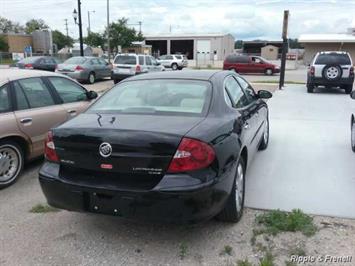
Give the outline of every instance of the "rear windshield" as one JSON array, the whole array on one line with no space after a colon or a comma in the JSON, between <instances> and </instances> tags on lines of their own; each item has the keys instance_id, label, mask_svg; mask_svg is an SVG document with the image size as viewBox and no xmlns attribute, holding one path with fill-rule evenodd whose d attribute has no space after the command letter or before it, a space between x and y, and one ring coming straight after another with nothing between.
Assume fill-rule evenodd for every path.
<instances>
[{"instance_id":1,"label":"rear windshield","mask_svg":"<svg viewBox=\"0 0 355 266\"><path fill-rule=\"evenodd\" d=\"M83 57L73 57L68 59L63 63L66 64L81 64L85 63L85 62L87 59Z\"/></svg>"},{"instance_id":2,"label":"rear windshield","mask_svg":"<svg viewBox=\"0 0 355 266\"><path fill-rule=\"evenodd\" d=\"M137 64L136 59L136 57L135 56L123 55L119 55L117 56L116 57L114 62L115 64L119 64L136 65Z\"/></svg>"},{"instance_id":3,"label":"rear windshield","mask_svg":"<svg viewBox=\"0 0 355 266\"><path fill-rule=\"evenodd\" d=\"M19 63L23 63L26 64L31 63L35 63L38 59L39 61L40 57L28 57L26 58L25 58L19 61Z\"/></svg>"},{"instance_id":4,"label":"rear windshield","mask_svg":"<svg viewBox=\"0 0 355 266\"><path fill-rule=\"evenodd\" d=\"M349 56L346 54L320 54L317 58L315 62L315 64L325 65L330 64L331 64L350 65L351 63Z\"/></svg>"},{"instance_id":5,"label":"rear windshield","mask_svg":"<svg viewBox=\"0 0 355 266\"><path fill-rule=\"evenodd\" d=\"M211 94L211 87L209 82L190 80L177 80L157 79L155 80L132 81L121 83L113 88L105 94L93 105L89 108L87 112L92 113L129 113L171 115L202 116L206 114L209 106Z\"/></svg>"}]
</instances>

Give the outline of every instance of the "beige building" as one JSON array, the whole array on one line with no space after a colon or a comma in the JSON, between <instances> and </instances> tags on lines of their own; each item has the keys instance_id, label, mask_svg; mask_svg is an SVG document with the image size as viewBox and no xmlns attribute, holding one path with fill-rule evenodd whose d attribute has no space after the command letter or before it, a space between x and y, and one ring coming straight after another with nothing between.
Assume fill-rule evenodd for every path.
<instances>
[{"instance_id":1,"label":"beige building","mask_svg":"<svg viewBox=\"0 0 355 266\"><path fill-rule=\"evenodd\" d=\"M304 46L304 55L303 59L305 64L309 64L312 60L316 53L322 51L344 51L349 52L355 65L355 36L348 34L305 34L300 36L298 41Z\"/></svg>"},{"instance_id":2,"label":"beige building","mask_svg":"<svg viewBox=\"0 0 355 266\"><path fill-rule=\"evenodd\" d=\"M261 48L261 57L262 57L269 60L277 60L278 58L279 48L273 45L267 45Z\"/></svg>"},{"instance_id":3,"label":"beige building","mask_svg":"<svg viewBox=\"0 0 355 266\"><path fill-rule=\"evenodd\" d=\"M2 34L5 38L6 42L7 41L9 48L8 52L13 53L23 53L26 46L33 46L32 35L26 34Z\"/></svg>"}]
</instances>

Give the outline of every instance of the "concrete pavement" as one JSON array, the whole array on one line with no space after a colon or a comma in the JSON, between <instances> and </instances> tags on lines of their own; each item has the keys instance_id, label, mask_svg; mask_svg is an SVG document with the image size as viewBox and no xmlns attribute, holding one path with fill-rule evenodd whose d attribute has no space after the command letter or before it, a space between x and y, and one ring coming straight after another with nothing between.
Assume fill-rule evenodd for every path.
<instances>
[{"instance_id":1,"label":"concrete pavement","mask_svg":"<svg viewBox=\"0 0 355 266\"><path fill-rule=\"evenodd\" d=\"M341 90L319 89L317 93L307 94L305 86L288 86L285 90L276 92L273 98L268 101L270 109L270 142L267 150L258 153L247 174L246 205L253 208L290 210L298 207L307 213L342 217L355 218L355 154L351 151L350 140L350 114L355 111L355 102Z\"/></svg>"}]
</instances>

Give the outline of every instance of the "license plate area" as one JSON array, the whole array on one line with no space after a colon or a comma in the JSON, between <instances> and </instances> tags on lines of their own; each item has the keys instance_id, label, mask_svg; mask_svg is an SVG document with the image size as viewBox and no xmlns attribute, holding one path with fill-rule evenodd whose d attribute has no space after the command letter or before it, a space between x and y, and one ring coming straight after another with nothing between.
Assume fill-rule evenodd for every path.
<instances>
[{"instance_id":1,"label":"license plate area","mask_svg":"<svg viewBox=\"0 0 355 266\"><path fill-rule=\"evenodd\" d=\"M127 216L132 215L133 211L133 206L134 198L128 197L113 194L105 193L99 193L93 192L95 193L90 193L89 198L89 211L91 212L110 215L121 216Z\"/></svg>"}]
</instances>

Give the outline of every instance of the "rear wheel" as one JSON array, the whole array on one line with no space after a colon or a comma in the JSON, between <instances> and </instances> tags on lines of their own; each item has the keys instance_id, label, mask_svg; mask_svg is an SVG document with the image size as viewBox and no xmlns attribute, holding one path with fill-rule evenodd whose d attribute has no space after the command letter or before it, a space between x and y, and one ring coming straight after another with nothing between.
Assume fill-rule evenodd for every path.
<instances>
[{"instance_id":1,"label":"rear wheel","mask_svg":"<svg viewBox=\"0 0 355 266\"><path fill-rule=\"evenodd\" d=\"M114 84L116 84L120 81L117 79L115 79L113 80Z\"/></svg>"},{"instance_id":2,"label":"rear wheel","mask_svg":"<svg viewBox=\"0 0 355 266\"><path fill-rule=\"evenodd\" d=\"M269 122L267 118L265 121L266 125L265 123L265 130L263 134L263 135L259 148L259 150L265 150L267 148L269 141Z\"/></svg>"},{"instance_id":3,"label":"rear wheel","mask_svg":"<svg viewBox=\"0 0 355 266\"><path fill-rule=\"evenodd\" d=\"M273 75L273 70L271 69L266 69L265 72L266 75Z\"/></svg>"},{"instance_id":4,"label":"rear wheel","mask_svg":"<svg viewBox=\"0 0 355 266\"><path fill-rule=\"evenodd\" d=\"M352 117L351 122L351 143L352 151L355 152L355 124L354 117Z\"/></svg>"},{"instance_id":5,"label":"rear wheel","mask_svg":"<svg viewBox=\"0 0 355 266\"><path fill-rule=\"evenodd\" d=\"M95 73L94 72L90 72L88 78L88 83L91 84L95 83Z\"/></svg>"},{"instance_id":6,"label":"rear wheel","mask_svg":"<svg viewBox=\"0 0 355 266\"><path fill-rule=\"evenodd\" d=\"M345 91L346 94L350 94L352 91L353 87L352 83L351 85L347 85L343 87Z\"/></svg>"},{"instance_id":7,"label":"rear wheel","mask_svg":"<svg viewBox=\"0 0 355 266\"><path fill-rule=\"evenodd\" d=\"M177 70L178 69L178 65L175 63L173 63L171 67L173 71L174 70Z\"/></svg>"},{"instance_id":8,"label":"rear wheel","mask_svg":"<svg viewBox=\"0 0 355 266\"><path fill-rule=\"evenodd\" d=\"M241 219L243 211L244 206L245 184L245 164L243 158L241 157L238 162L236 169L236 173L231 193L227 201L223 210L217 215L217 219L226 222L237 222Z\"/></svg>"},{"instance_id":9,"label":"rear wheel","mask_svg":"<svg viewBox=\"0 0 355 266\"><path fill-rule=\"evenodd\" d=\"M17 181L19 175L23 167L24 163L24 157L23 152L20 146L16 143L11 141L5 142L0 142L0 188L3 188L9 186Z\"/></svg>"}]
</instances>

